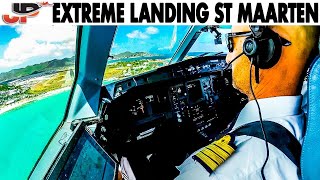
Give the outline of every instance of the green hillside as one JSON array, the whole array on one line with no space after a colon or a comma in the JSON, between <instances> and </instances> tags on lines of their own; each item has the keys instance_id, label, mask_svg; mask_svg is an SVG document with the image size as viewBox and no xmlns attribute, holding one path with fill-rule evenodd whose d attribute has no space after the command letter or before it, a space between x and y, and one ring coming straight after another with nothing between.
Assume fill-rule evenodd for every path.
<instances>
[{"instance_id":1,"label":"green hillside","mask_svg":"<svg viewBox=\"0 0 320 180\"><path fill-rule=\"evenodd\" d=\"M61 59L55 59L45 62L38 64L33 65L25 67L26 68L15 69L8 72L2 73L0 75L0 82L2 82L26 76L43 72L48 72L53 71L53 72L66 69L72 67L74 67L74 55L73 57Z\"/></svg>"},{"instance_id":2,"label":"green hillside","mask_svg":"<svg viewBox=\"0 0 320 180\"><path fill-rule=\"evenodd\" d=\"M143 57L156 56L155 54L151 54L146 52L135 52L125 51L127 52L118 53L120 54L113 55L114 59L130 58L137 57Z\"/></svg>"},{"instance_id":3,"label":"green hillside","mask_svg":"<svg viewBox=\"0 0 320 180\"><path fill-rule=\"evenodd\" d=\"M22 77L34 74L45 72L54 72L64 70L71 67L74 67L74 55L73 57L61 59L55 59L45 62L38 64L28 66L24 68L15 69L8 72L2 73L0 73L0 83L6 81L13 80ZM128 51L114 55L114 59L130 58L137 57L141 57L156 56L155 54L151 54L146 52L131 52Z\"/></svg>"}]
</instances>

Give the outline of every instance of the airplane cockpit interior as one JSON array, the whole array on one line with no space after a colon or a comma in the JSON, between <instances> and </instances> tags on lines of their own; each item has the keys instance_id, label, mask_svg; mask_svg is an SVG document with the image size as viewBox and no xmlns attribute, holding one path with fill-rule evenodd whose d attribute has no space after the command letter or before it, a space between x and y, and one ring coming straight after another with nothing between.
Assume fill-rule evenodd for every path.
<instances>
[{"instance_id":1,"label":"airplane cockpit interior","mask_svg":"<svg viewBox=\"0 0 320 180\"><path fill-rule=\"evenodd\" d=\"M248 101L247 97L233 87L231 69L226 62L227 49L224 34L231 31L231 26L172 26L146 29L143 25L141 30L130 31L124 26L79 26L77 36L75 81L72 88L63 123L59 127L28 178L59 179L128 179L133 174L136 179L174 179L180 172L175 168L195 151L215 140L221 134L233 125L235 119L240 111ZM128 51L128 44L137 49ZM157 43L161 43L164 47L155 47ZM118 172L124 169L127 176ZM145 51L138 50L144 46ZM139 43L132 39L140 39Z\"/></svg>"}]
</instances>

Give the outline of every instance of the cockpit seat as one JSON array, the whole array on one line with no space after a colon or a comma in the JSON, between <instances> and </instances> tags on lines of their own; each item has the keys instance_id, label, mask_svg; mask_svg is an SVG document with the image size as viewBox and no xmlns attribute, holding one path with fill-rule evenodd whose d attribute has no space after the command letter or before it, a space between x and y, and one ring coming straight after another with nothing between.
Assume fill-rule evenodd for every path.
<instances>
[{"instance_id":1,"label":"cockpit seat","mask_svg":"<svg viewBox=\"0 0 320 180\"><path fill-rule=\"evenodd\" d=\"M318 55L313 62L310 69L308 84L307 97L307 107L308 114L307 112L306 132L303 144L302 143L301 165L301 169L302 179L307 180L316 180L320 179L320 167L319 169L320 163L320 55Z\"/></svg>"}]
</instances>

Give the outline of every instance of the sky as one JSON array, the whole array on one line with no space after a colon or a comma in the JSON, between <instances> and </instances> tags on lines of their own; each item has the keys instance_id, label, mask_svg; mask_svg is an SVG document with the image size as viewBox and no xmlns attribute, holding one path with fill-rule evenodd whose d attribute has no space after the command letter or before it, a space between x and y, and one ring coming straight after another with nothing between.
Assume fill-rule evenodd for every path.
<instances>
[{"instance_id":1,"label":"sky","mask_svg":"<svg viewBox=\"0 0 320 180\"><path fill-rule=\"evenodd\" d=\"M76 40L76 26L38 25L24 25L22 26L0 26L0 73L9 71L13 69L21 68L30 65L36 64L54 59L61 59L65 57L70 57L75 54ZM113 43L111 54L116 54L127 51L134 52L146 52L158 54L172 54L180 41L186 33L189 27L187 26L119 26L117 30L117 34Z\"/></svg>"},{"instance_id":2,"label":"sky","mask_svg":"<svg viewBox=\"0 0 320 180\"><path fill-rule=\"evenodd\" d=\"M111 52L109 53L112 55L127 51L134 52L147 52L155 54L173 54L182 39L189 29L189 26L119 26L117 30L117 34L114 40Z\"/></svg>"},{"instance_id":3,"label":"sky","mask_svg":"<svg viewBox=\"0 0 320 180\"><path fill-rule=\"evenodd\" d=\"M113 55L122 52L126 51L137 52L141 51L146 52L157 54L162 54L173 55L182 40L189 29L189 26L119 26L117 31L117 35L113 43L112 49L110 54ZM228 52L225 42L224 34L230 32L231 27L227 26L218 30L222 33L222 44L215 44L214 41L215 37L215 33L206 32L201 34L190 50L189 52L221 52L219 51Z\"/></svg>"},{"instance_id":4,"label":"sky","mask_svg":"<svg viewBox=\"0 0 320 180\"><path fill-rule=\"evenodd\" d=\"M70 57L75 55L76 39L76 26L66 25L25 25L21 26L0 26L0 73L9 71L13 69L22 68L31 65L36 64L54 59L61 59L65 57ZM152 54L167 55L173 55L185 35L189 29L189 26L148 26L118 26L116 34L110 54L113 55L126 51L135 52L147 52ZM210 33L205 33L199 38L198 43L191 50L195 52L211 51L213 46L213 35Z\"/></svg>"},{"instance_id":5,"label":"sky","mask_svg":"<svg viewBox=\"0 0 320 180\"><path fill-rule=\"evenodd\" d=\"M3 72L9 71L13 69L24 67L31 65L36 64L54 59L61 59L65 57L70 57L74 55L75 51L76 27L74 26L69 26L35 25L24 25L22 26L0 26L0 73Z\"/></svg>"}]
</instances>

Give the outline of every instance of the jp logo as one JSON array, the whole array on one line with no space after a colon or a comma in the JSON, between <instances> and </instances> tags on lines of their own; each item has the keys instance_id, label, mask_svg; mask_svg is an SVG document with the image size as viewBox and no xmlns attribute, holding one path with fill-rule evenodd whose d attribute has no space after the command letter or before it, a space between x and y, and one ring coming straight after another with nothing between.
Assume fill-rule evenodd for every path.
<instances>
[{"instance_id":1,"label":"jp logo","mask_svg":"<svg viewBox=\"0 0 320 180\"><path fill-rule=\"evenodd\" d=\"M27 18L30 17L34 17L38 15L41 8L47 6L53 6L47 2L43 2L41 3L13 3L12 8L12 12L18 15L19 16L11 16L7 14L2 15L2 18L5 23L10 24L14 24L18 22L21 24L26 24L27 22Z\"/></svg>"}]
</instances>

